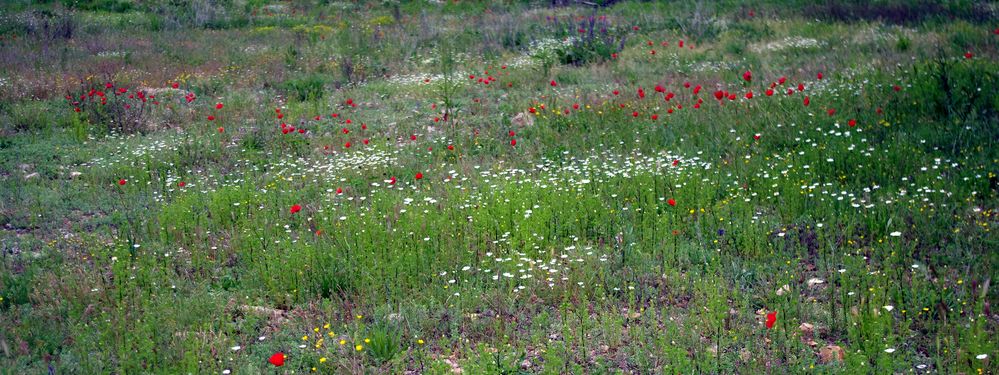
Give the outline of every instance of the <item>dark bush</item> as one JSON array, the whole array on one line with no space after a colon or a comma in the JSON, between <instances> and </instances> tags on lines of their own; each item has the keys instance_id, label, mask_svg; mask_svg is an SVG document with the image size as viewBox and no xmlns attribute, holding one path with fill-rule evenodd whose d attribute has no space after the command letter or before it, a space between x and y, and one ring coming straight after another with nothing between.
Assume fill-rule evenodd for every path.
<instances>
[{"instance_id":1,"label":"dark bush","mask_svg":"<svg viewBox=\"0 0 999 375\"><path fill-rule=\"evenodd\" d=\"M323 97L327 80L325 77L319 74L308 74L290 79L282 83L281 87L289 97L293 97L299 100L309 100L318 99Z\"/></svg>"}]
</instances>

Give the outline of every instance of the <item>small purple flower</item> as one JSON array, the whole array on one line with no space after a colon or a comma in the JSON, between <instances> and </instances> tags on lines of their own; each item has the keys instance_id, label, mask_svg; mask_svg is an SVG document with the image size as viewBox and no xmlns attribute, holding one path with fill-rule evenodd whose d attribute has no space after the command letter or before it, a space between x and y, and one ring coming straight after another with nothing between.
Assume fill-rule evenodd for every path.
<instances>
[{"instance_id":1,"label":"small purple flower","mask_svg":"<svg viewBox=\"0 0 999 375\"><path fill-rule=\"evenodd\" d=\"M717 233L718 233L719 236L721 236L725 234L725 230L723 229L718 229Z\"/></svg>"}]
</instances>

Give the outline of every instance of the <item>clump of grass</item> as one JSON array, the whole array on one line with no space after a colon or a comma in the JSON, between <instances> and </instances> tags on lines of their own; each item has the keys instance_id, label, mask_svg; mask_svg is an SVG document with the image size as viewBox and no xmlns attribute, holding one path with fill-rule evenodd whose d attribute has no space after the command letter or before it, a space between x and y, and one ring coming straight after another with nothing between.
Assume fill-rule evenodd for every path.
<instances>
[{"instance_id":1,"label":"clump of grass","mask_svg":"<svg viewBox=\"0 0 999 375\"><path fill-rule=\"evenodd\" d=\"M290 97L295 98L300 101L309 101L321 99L325 96L327 80L323 75L317 74L302 74L287 80L281 84L282 89L286 91Z\"/></svg>"},{"instance_id":2,"label":"clump of grass","mask_svg":"<svg viewBox=\"0 0 999 375\"><path fill-rule=\"evenodd\" d=\"M370 329L370 343L368 347L370 354L378 364L386 363L396 357L401 351L401 339L398 330L387 325L380 325Z\"/></svg>"}]
</instances>

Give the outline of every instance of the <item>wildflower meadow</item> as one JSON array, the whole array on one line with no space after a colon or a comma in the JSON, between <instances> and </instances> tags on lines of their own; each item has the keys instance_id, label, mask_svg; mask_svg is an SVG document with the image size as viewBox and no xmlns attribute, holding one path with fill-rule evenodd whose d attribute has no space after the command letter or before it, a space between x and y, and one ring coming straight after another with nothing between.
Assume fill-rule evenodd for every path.
<instances>
[{"instance_id":1,"label":"wildflower meadow","mask_svg":"<svg viewBox=\"0 0 999 375\"><path fill-rule=\"evenodd\" d=\"M999 271L999 33L999 5L988 0L764 1L395 0L355 1L303 0L11 0L0 3L0 374L999 374L999 294L992 284Z\"/></svg>"}]
</instances>

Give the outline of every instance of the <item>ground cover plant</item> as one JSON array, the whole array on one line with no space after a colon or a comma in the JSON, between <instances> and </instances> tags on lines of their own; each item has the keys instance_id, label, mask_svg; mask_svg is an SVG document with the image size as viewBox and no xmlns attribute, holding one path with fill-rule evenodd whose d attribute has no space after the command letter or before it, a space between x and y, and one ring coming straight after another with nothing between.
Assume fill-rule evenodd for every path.
<instances>
[{"instance_id":1,"label":"ground cover plant","mask_svg":"<svg viewBox=\"0 0 999 375\"><path fill-rule=\"evenodd\" d=\"M529 1L313 1L209 0L153 2L118 0L16 1L0 4L0 373L112 374L377 373L441 374L590 373L947 373L999 373L996 304L999 186L999 7L988 1L757 2Z\"/></svg>"}]
</instances>

